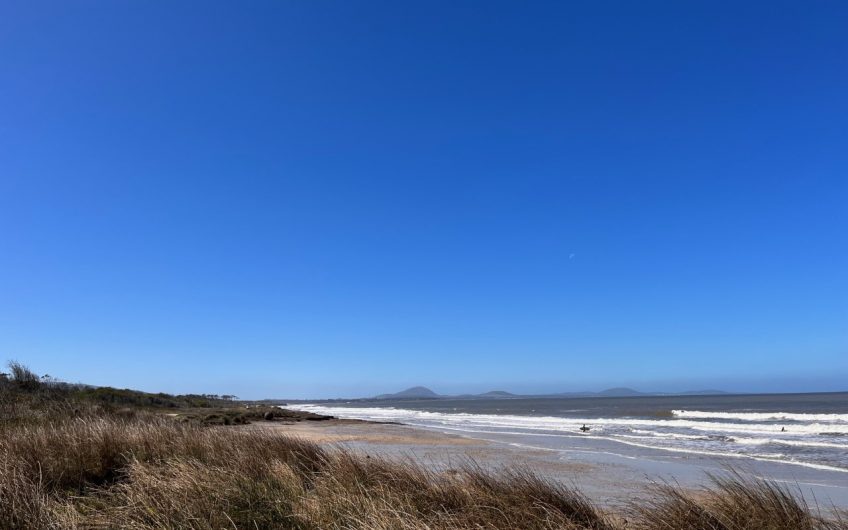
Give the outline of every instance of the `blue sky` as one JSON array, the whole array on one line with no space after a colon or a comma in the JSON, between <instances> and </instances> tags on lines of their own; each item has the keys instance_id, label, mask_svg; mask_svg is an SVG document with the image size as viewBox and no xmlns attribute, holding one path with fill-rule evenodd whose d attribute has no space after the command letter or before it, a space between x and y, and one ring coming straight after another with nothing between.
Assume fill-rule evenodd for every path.
<instances>
[{"instance_id":1,"label":"blue sky","mask_svg":"<svg viewBox=\"0 0 848 530\"><path fill-rule=\"evenodd\" d=\"M159 391L233 393L247 398L361 396L423 383L439 391L570 391L626 385L650 391L713 387L744 391L848 390L848 6L841 2L20 2L3 2L0 19L0 354L69 380Z\"/></svg>"}]
</instances>

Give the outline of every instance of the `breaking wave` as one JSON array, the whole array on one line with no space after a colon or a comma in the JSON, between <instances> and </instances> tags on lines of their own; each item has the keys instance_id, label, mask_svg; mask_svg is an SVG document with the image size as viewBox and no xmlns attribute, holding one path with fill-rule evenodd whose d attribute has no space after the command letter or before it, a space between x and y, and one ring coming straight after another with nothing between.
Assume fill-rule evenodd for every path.
<instances>
[{"instance_id":1,"label":"breaking wave","mask_svg":"<svg viewBox=\"0 0 848 530\"><path fill-rule=\"evenodd\" d=\"M775 412L731 412L709 411L685 410L671 410L672 414L676 417L681 418L704 419L717 419L747 421L755 422L770 421L820 422L835 423L844 423L848 424L848 414L819 414L797 413Z\"/></svg>"}]
</instances>

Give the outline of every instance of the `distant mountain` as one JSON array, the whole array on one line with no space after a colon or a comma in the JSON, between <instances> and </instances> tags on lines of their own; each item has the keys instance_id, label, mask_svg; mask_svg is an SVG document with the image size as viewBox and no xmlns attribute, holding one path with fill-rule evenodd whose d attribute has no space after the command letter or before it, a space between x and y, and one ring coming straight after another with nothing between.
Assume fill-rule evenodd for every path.
<instances>
[{"instance_id":1,"label":"distant mountain","mask_svg":"<svg viewBox=\"0 0 848 530\"><path fill-rule=\"evenodd\" d=\"M646 395L645 393L637 391L633 389L624 387L618 387L614 388L607 389L597 393L596 395L604 397L624 397L639 396Z\"/></svg>"},{"instance_id":2,"label":"distant mountain","mask_svg":"<svg viewBox=\"0 0 848 530\"><path fill-rule=\"evenodd\" d=\"M550 395L543 397L622 397L675 396L687 396L716 395L729 394L728 392L717 390L701 390L678 392L643 392L625 387L616 387L597 392L567 392Z\"/></svg>"},{"instance_id":3,"label":"distant mountain","mask_svg":"<svg viewBox=\"0 0 848 530\"><path fill-rule=\"evenodd\" d=\"M495 390L496 391L491 391L473 396L479 398L510 398L519 397L518 395L510 393L505 391Z\"/></svg>"},{"instance_id":4,"label":"distant mountain","mask_svg":"<svg viewBox=\"0 0 848 530\"><path fill-rule=\"evenodd\" d=\"M567 392L552 394L531 395L515 394L500 390L491 391L479 394L445 395L440 395L423 386L417 386L392 394L382 394L370 399L384 400L399 399L498 399L521 398L565 398L588 397L614 397L665 396L683 396L716 395L727 394L727 392L716 390L699 390L673 393L657 392L643 392L625 387L610 388L599 392Z\"/></svg>"},{"instance_id":5,"label":"distant mountain","mask_svg":"<svg viewBox=\"0 0 848 530\"><path fill-rule=\"evenodd\" d=\"M374 399L404 399L427 398L439 398L440 396L428 388L421 386L415 386L399 392L391 394L382 394L375 397Z\"/></svg>"}]
</instances>

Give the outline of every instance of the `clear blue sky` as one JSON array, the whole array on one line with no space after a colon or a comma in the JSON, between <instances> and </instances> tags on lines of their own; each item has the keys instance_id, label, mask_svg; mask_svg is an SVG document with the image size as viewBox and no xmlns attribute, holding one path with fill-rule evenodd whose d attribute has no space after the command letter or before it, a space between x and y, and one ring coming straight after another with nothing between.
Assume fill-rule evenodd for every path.
<instances>
[{"instance_id":1,"label":"clear blue sky","mask_svg":"<svg viewBox=\"0 0 848 530\"><path fill-rule=\"evenodd\" d=\"M422 383L442 392L506 389L519 392L585 390L625 384L648 391L716 387L732 390L848 390L848 4L841 2L351 2L347 1L187 2L43 2L26 0L0 6L0 354L69 380L159 391L233 393L243 397L360 396Z\"/></svg>"}]
</instances>

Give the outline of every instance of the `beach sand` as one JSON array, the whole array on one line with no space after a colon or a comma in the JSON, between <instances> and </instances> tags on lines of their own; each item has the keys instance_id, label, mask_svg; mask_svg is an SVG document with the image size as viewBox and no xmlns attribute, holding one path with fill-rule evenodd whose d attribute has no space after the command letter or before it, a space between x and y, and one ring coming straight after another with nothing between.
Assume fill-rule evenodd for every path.
<instances>
[{"instance_id":1,"label":"beach sand","mask_svg":"<svg viewBox=\"0 0 848 530\"><path fill-rule=\"evenodd\" d=\"M263 422L251 425L247 428L268 429L322 444L337 445L362 454L393 459L411 459L433 469L448 471L459 467L471 460L485 468L496 469L508 466L527 467L539 474L575 487L599 504L609 507L622 506L628 502L650 496L645 487L649 482L643 474L633 475L632 470L613 462L590 462L562 458L559 451L526 447L472 438L404 425L375 423L356 420L329 420L320 422L302 422L291 424ZM621 481L623 476L629 476L629 480Z\"/></svg>"},{"instance_id":2,"label":"beach sand","mask_svg":"<svg viewBox=\"0 0 848 530\"><path fill-rule=\"evenodd\" d=\"M662 482L677 484L681 488L695 493L708 482L707 473L723 473L730 465L746 474L775 478L791 487L800 489L808 500L817 502L825 512L834 506L839 509L848 509L848 473L844 485L807 480L794 466L778 466L752 462L723 460L685 455L671 455L656 451L646 451L640 456L616 451L606 443L586 437L585 448L565 451L526 443L526 439L505 437L485 439L398 424L377 423L357 420L334 419L320 422L307 421L289 424L278 422L260 422L244 428L270 430L324 444L341 446L358 453L393 459L411 459L433 469L450 471L471 460L484 467L494 469L509 466L525 466L539 474L575 487L599 505L615 509L651 497L650 485Z\"/></svg>"}]
</instances>

